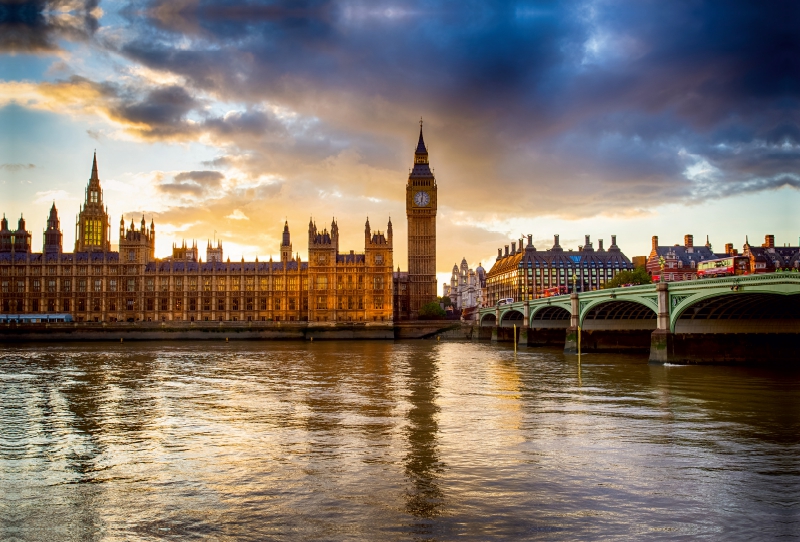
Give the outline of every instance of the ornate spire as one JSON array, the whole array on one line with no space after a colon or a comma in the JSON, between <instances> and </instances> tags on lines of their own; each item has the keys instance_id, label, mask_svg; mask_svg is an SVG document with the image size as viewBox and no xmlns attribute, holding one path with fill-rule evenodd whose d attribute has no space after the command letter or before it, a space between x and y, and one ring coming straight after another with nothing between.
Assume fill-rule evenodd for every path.
<instances>
[{"instance_id":1,"label":"ornate spire","mask_svg":"<svg viewBox=\"0 0 800 542\"><path fill-rule=\"evenodd\" d=\"M288 225L288 220L286 220L285 223L282 236L282 246L290 246L291 242L290 241L290 233Z\"/></svg>"},{"instance_id":2,"label":"ornate spire","mask_svg":"<svg viewBox=\"0 0 800 542\"><path fill-rule=\"evenodd\" d=\"M418 143L416 150L415 149L415 154L427 154L428 152L424 142L423 133L422 126L423 128L423 121L421 116L419 124L420 124L420 131Z\"/></svg>"},{"instance_id":3,"label":"ornate spire","mask_svg":"<svg viewBox=\"0 0 800 542\"><path fill-rule=\"evenodd\" d=\"M96 156L96 151L94 152L93 161L91 179L92 180L99 180L97 163Z\"/></svg>"}]
</instances>

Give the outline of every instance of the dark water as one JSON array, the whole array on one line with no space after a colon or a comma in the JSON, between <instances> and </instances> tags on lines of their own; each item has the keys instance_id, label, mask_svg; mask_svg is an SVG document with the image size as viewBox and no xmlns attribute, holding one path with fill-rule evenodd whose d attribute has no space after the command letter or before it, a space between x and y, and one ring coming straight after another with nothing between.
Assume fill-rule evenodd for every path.
<instances>
[{"instance_id":1,"label":"dark water","mask_svg":"<svg viewBox=\"0 0 800 542\"><path fill-rule=\"evenodd\" d=\"M417 342L103 344L30 347L4 346L0 358L0 540L148 540L169 539L258 540L645 539L788 539L800 536L800 372L747 368L650 366L642 356L585 355L581 364L555 350L532 349L515 355L511 349L486 344Z\"/></svg>"}]
</instances>

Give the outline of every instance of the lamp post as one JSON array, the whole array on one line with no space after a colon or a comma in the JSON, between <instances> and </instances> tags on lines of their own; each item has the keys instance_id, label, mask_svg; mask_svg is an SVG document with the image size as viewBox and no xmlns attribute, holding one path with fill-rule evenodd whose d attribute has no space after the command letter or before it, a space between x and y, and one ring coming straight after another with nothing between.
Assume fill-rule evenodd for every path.
<instances>
[{"instance_id":1,"label":"lamp post","mask_svg":"<svg viewBox=\"0 0 800 542\"><path fill-rule=\"evenodd\" d=\"M665 264L665 260L663 256L660 256L658 261L659 261L660 268L661 272L660 277L661 282L663 282L666 280L664 274Z\"/></svg>"},{"instance_id":2,"label":"lamp post","mask_svg":"<svg viewBox=\"0 0 800 542\"><path fill-rule=\"evenodd\" d=\"M572 277L571 277L573 285L573 292L571 293L577 293L576 288L576 283L577 277L574 271L573 272Z\"/></svg>"}]
</instances>

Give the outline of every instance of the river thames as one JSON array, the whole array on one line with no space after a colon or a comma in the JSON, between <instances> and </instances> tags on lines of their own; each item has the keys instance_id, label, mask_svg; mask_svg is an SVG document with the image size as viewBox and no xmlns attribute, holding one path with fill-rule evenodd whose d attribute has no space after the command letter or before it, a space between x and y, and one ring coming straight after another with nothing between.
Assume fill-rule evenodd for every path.
<instances>
[{"instance_id":1,"label":"river thames","mask_svg":"<svg viewBox=\"0 0 800 542\"><path fill-rule=\"evenodd\" d=\"M619 539L644 538L734 540L800 537L800 371L786 369L649 365L645 356L609 354L584 356L581 363L557 349L528 349L515 354L510 347L466 342L350 342L130 343L4 346L0 359L0 520L0 540L157 540L161 539L284 540Z\"/></svg>"}]
</instances>

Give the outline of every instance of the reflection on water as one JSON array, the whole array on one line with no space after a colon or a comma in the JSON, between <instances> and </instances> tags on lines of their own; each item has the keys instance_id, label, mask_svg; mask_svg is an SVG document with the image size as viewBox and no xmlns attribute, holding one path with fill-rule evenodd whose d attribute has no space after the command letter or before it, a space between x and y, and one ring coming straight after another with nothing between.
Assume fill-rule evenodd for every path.
<instances>
[{"instance_id":1,"label":"reflection on water","mask_svg":"<svg viewBox=\"0 0 800 542\"><path fill-rule=\"evenodd\" d=\"M0 356L0 540L290 539L295 540L431 540L637 538L660 532L670 537L721 539L768 539L800 536L800 372L755 368L650 366L642 356L584 355L580 364L556 350L534 349L518 352L484 343L389 342L71 345L6 347Z\"/></svg>"},{"instance_id":2,"label":"reflection on water","mask_svg":"<svg viewBox=\"0 0 800 542\"><path fill-rule=\"evenodd\" d=\"M427 352L419 354L409 365L407 375L408 399L410 406L407 413L408 426L406 430L408 441L408 452L404 460L410 486L407 490L406 511L413 516L424 519L433 518L442 514L444 507L444 496L437 479L444 471L438 455L437 433L438 429L437 416L439 409L436 403L438 383L436 358Z\"/></svg>"}]
</instances>

